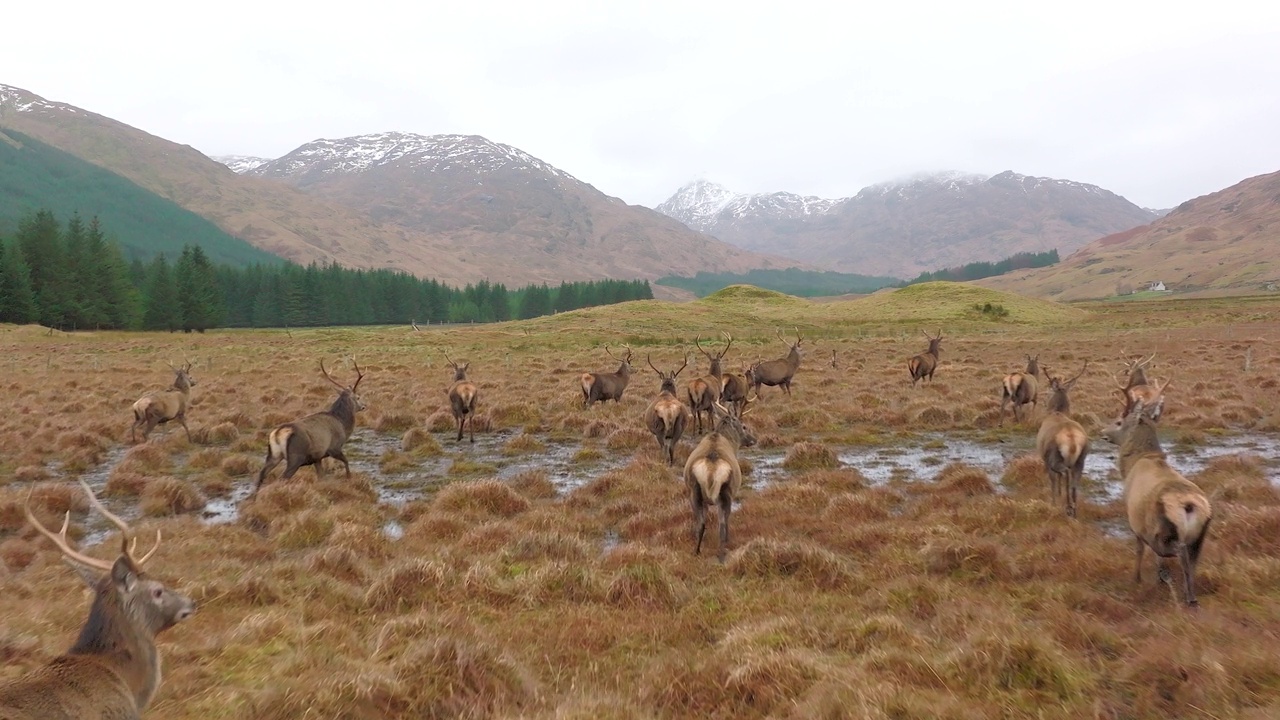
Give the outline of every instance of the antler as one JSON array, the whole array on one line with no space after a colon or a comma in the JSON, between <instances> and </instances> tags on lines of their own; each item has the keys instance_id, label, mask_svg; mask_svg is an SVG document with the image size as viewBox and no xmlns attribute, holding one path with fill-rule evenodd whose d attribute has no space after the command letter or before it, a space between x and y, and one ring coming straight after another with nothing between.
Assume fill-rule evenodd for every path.
<instances>
[{"instance_id":1,"label":"antler","mask_svg":"<svg viewBox=\"0 0 1280 720\"><path fill-rule=\"evenodd\" d=\"M340 390L346 390L347 388L336 381L331 376L324 367L323 358L320 362L320 367L322 371L323 376L336 387Z\"/></svg>"},{"instance_id":2,"label":"antler","mask_svg":"<svg viewBox=\"0 0 1280 720\"><path fill-rule=\"evenodd\" d=\"M1137 367L1145 368L1153 360L1156 355L1156 351L1152 351L1154 352L1147 359L1140 361L1137 365Z\"/></svg>"},{"instance_id":3,"label":"antler","mask_svg":"<svg viewBox=\"0 0 1280 720\"><path fill-rule=\"evenodd\" d=\"M715 359L711 354L700 346L700 334L695 337L695 345L698 350L709 359Z\"/></svg>"},{"instance_id":4,"label":"antler","mask_svg":"<svg viewBox=\"0 0 1280 720\"><path fill-rule=\"evenodd\" d=\"M646 353L646 360L651 369L661 377L665 377L665 375L657 368L653 364L649 353Z\"/></svg>"},{"instance_id":5,"label":"antler","mask_svg":"<svg viewBox=\"0 0 1280 720\"><path fill-rule=\"evenodd\" d=\"M1114 372L1109 372L1118 389L1123 392L1127 392L1128 388L1126 384L1120 382Z\"/></svg>"},{"instance_id":6,"label":"antler","mask_svg":"<svg viewBox=\"0 0 1280 720\"><path fill-rule=\"evenodd\" d=\"M604 347L605 352L612 358L617 361L622 362L621 360L614 355L609 349L607 343Z\"/></svg>"},{"instance_id":7,"label":"antler","mask_svg":"<svg viewBox=\"0 0 1280 720\"><path fill-rule=\"evenodd\" d=\"M1081 371L1075 376L1070 379L1067 383L1068 385L1072 384L1082 376L1087 369L1089 362L1090 361L1086 360L1083 366Z\"/></svg>"},{"instance_id":8,"label":"antler","mask_svg":"<svg viewBox=\"0 0 1280 720\"><path fill-rule=\"evenodd\" d=\"M449 366L455 369L457 368L457 363L451 359L447 352L448 351L443 351Z\"/></svg>"},{"instance_id":9,"label":"antler","mask_svg":"<svg viewBox=\"0 0 1280 720\"><path fill-rule=\"evenodd\" d=\"M353 354L351 358L354 368L357 374L357 378L351 389L353 393L355 392L362 379L364 375L360 370L356 361Z\"/></svg>"},{"instance_id":10,"label":"antler","mask_svg":"<svg viewBox=\"0 0 1280 720\"><path fill-rule=\"evenodd\" d=\"M725 337L727 342L725 347L723 351L719 353L719 357L723 358L728 351L732 344L733 340L732 335L726 331L722 331L722 333Z\"/></svg>"},{"instance_id":11,"label":"antler","mask_svg":"<svg viewBox=\"0 0 1280 720\"><path fill-rule=\"evenodd\" d=\"M622 346L626 349L627 353L624 362L629 364L633 356L633 352L629 345Z\"/></svg>"},{"instance_id":12,"label":"antler","mask_svg":"<svg viewBox=\"0 0 1280 720\"><path fill-rule=\"evenodd\" d=\"M798 346L802 341L802 337L798 330L798 325L792 328L794 329L796 336L796 341L793 346Z\"/></svg>"},{"instance_id":13,"label":"antler","mask_svg":"<svg viewBox=\"0 0 1280 720\"><path fill-rule=\"evenodd\" d=\"M682 366L676 371L671 375L672 379L679 375L688 365L688 355L687 352L684 356Z\"/></svg>"},{"instance_id":14,"label":"antler","mask_svg":"<svg viewBox=\"0 0 1280 720\"><path fill-rule=\"evenodd\" d=\"M27 519L39 533L50 539L59 549L65 558L86 567L103 571L110 571L114 562L88 556L70 547L66 534L69 526L70 510L64 516L64 521L59 532L55 534L41 524L30 510L29 503L34 490L33 485L24 504L24 513ZM122 531L122 544L121 551L135 567L140 568L151 558L158 549L162 540L160 531L157 530L156 541L152 549L139 559L134 556L137 545L137 539L128 524L104 507L86 483L81 479L80 484L84 489L92 506L96 509L109 521Z\"/></svg>"}]
</instances>

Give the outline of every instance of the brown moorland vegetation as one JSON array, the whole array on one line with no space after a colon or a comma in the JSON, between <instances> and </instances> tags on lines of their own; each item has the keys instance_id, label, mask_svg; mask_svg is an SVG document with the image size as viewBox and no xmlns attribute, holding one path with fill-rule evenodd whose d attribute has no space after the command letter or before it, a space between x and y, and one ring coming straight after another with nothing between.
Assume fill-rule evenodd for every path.
<instances>
[{"instance_id":1,"label":"brown moorland vegetation","mask_svg":"<svg viewBox=\"0 0 1280 720\"><path fill-rule=\"evenodd\" d=\"M112 551L73 481L83 477L144 536L159 528L167 539L150 565L154 574L199 603L197 615L160 638L165 677L147 716L169 718L811 718L1266 718L1280 714L1280 505L1273 452L1280 423L1280 302L1242 299L1074 307L1022 323L1016 305L1004 322L927 307L912 316L935 330L941 318L948 341L933 384L911 389L905 360L920 349L920 325L865 313L856 303L813 304L746 292L681 306L639 303L496 326L414 332L407 328L228 331L199 336L112 333L48 334L41 328L0 326L0 386L7 410L0 421L0 683L51 659L69 646L89 607L80 582L22 517L22 502L33 485L32 509L48 527L71 511L71 536L98 557ZM1132 549L1113 472L1087 471L1078 520L1053 505L1030 443L1042 414L997 428L1001 377L1036 352L1053 368L1092 363L1072 395L1072 413L1093 436L1119 409L1110 376L1122 353L1158 352L1151 375L1175 378L1161 423L1172 463L1198 462L1187 475L1210 495L1216 517L1197 574L1201 611L1188 613L1154 580L1132 585ZM761 445L741 452L745 486L726 563L692 555L688 498L678 474L695 438L685 438L670 469L639 419L659 387L655 374L639 371L623 400L582 410L578 374L597 367L604 342L629 345L669 365L697 333L734 332L732 363L778 355L775 325L797 326L813 347L796 376L792 398L768 387L747 418ZM244 502L272 426L328 406L336 391L319 375L319 359L340 367L353 354L366 374L356 430L347 447L354 477L305 469ZM202 358L188 416L194 440L164 427L147 444L127 445L132 400L170 377L163 359L186 354ZM452 380L441 346L484 365L476 444L455 442L444 390ZM947 454L961 442L1007 458L993 466ZM902 460L890 469L854 461L872 453ZM1216 452L1245 437L1263 449ZM1114 453L1097 442L1093 451L1110 467ZM834 348L841 359L838 371L823 360Z\"/></svg>"}]
</instances>

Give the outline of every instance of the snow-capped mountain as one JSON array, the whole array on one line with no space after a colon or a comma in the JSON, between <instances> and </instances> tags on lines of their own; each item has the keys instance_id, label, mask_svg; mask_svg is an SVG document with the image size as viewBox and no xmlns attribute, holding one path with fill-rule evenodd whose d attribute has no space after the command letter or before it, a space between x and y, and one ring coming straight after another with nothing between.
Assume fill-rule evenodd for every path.
<instances>
[{"instance_id":1,"label":"snow-capped mountain","mask_svg":"<svg viewBox=\"0 0 1280 720\"><path fill-rule=\"evenodd\" d=\"M49 101L39 96L22 89L11 86L0 84L0 115L10 112L24 113L43 112L63 112L75 114L81 112L78 108L62 103Z\"/></svg>"},{"instance_id":2,"label":"snow-capped mountain","mask_svg":"<svg viewBox=\"0 0 1280 720\"><path fill-rule=\"evenodd\" d=\"M983 260L998 260L1018 252L1057 249L1064 256L1097 237L1151 222L1157 216L1096 185L1067 180L1024 175L1008 171L991 176L951 171L918 174L868 186L852 197L837 199L806 197L790 193L741 194L707 181L689 183L656 208L691 227L745 248L782 255L815 264L858 273L909 277L923 271Z\"/></svg>"},{"instance_id":3,"label":"snow-capped mountain","mask_svg":"<svg viewBox=\"0 0 1280 720\"><path fill-rule=\"evenodd\" d=\"M270 159L256 156L232 155L218 155L210 158L224 165L238 174L244 174L251 171L264 164L270 162Z\"/></svg>"}]
</instances>

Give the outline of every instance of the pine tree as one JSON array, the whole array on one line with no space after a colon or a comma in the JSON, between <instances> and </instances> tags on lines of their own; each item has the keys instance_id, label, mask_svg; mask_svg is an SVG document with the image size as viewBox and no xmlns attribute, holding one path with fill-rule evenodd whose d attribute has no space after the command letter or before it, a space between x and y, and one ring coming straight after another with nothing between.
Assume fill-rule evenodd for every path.
<instances>
[{"instance_id":1,"label":"pine tree","mask_svg":"<svg viewBox=\"0 0 1280 720\"><path fill-rule=\"evenodd\" d=\"M40 323L50 327L64 327L67 323L67 312L73 300L69 297L69 282L66 276L58 223L52 212L47 210L40 210L20 223L17 235L17 242L29 271Z\"/></svg>"},{"instance_id":2,"label":"pine tree","mask_svg":"<svg viewBox=\"0 0 1280 720\"><path fill-rule=\"evenodd\" d=\"M38 318L38 313L28 271L20 249L15 245L6 246L0 241L0 322L23 324L35 322Z\"/></svg>"},{"instance_id":3,"label":"pine tree","mask_svg":"<svg viewBox=\"0 0 1280 720\"><path fill-rule=\"evenodd\" d=\"M536 286L529 286L525 291L521 300L519 318L526 319L547 315L551 313L551 302L550 289L544 284Z\"/></svg>"},{"instance_id":4,"label":"pine tree","mask_svg":"<svg viewBox=\"0 0 1280 720\"><path fill-rule=\"evenodd\" d=\"M188 244L184 248L176 269L176 284L181 313L183 331L189 332L193 330L201 332L220 325L223 308L223 301L212 265L200 247Z\"/></svg>"},{"instance_id":5,"label":"pine tree","mask_svg":"<svg viewBox=\"0 0 1280 720\"><path fill-rule=\"evenodd\" d=\"M182 309L178 296L178 290L164 254L162 254L157 256L149 268L143 319L143 328L149 330L166 330L173 332L183 325L182 318Z\"/></svg>"}]
</instances>

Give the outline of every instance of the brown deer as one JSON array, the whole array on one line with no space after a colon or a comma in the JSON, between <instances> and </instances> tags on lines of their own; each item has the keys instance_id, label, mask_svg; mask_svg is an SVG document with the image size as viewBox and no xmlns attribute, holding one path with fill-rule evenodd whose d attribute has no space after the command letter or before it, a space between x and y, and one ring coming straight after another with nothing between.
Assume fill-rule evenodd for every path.
<instances>
[{"instance_id":1,"label":"brown deer","mask_svg":"<svg viewBox=\"0 0 1280 720\"><path fill-rule=\"evenodd\" d=\"M1079 374L1066 381L1059 377L1052 377L1048 367L1043 368L1049 380L1052 394L1048 404L1048 414L1041 423L1037 437L1037 451L1044 463L1050 484L1052 498L1056 503L1061 487L1066 492L1066 514L1070 517L1076 517L1078 493L1084 465L1089 449L1089 438L1081 425L1069 416L1070 410L1069 393L1088 367L1087 360Z\"/></svg>"},{"instance_id":2,"label":"brown deer","mask_svg":"<svg viewBox=\"0 0 1280 720\"><path fill-rule=\"evenodd\" d=\"M46 665L0 685L0 718L7 720L139 720L161 683L160 658L155 639L157 635L194 614L195 602L145 574L143 566L159 547L161 537L157 531L156 545L142 558L134 558L137 540L128 524L104 508L84 481L80 482L93 506L122 532L121 552L114 561L91 557L71 548L67 538L70 513L65 516L61 531L55 534L38 522L29 507L30 492L23 512L33 527L57 546L64 560L78 570L93 592L93 603L79 636L69 650Z\"/></svg>"},{"instance_id":3,"label":"brown deer","mask_svg":"<svg viewBox=\"0 0 1280 720\"><path fill-rule=\"evenodd\" d=\"M751 376L752 370L751 365L744 363L742 367L742 374L727 373L722 376L722 384L721 401L740 417L747 404L749 391L752 385Z\"/></svg>"},{"instance_id":4,"label":"brown deer","mask_svg":"<svg viewBox=\"0 0 1280 720\"><path fill-rule=\"evenodd\" d=\"M796 341L792 343L783 338L779 330L775 332L781 341L789 346L789 353L783 358L755 363L750 369L749 380L752 389L758 398L760 392L759 388L763 385L780 387L787 395L791 395L791 382L799 367L802 355L800 348L802 338L796 327Z\"/></svg>"},{"instance_id":5,"label":"brown deer","mask_svg":"<svg viewBox=\"0 0 1280 720\"><path fill-rule=\"evenodd\" d=\"M588 408L595 402L602 402L609 400L619 402L629 382L633 369L631 365L632 351L628 346L622 346L627 350L624 358L620 359L613 355L606 344L605 352L612 358L620 363L617 372L583 373L580 378L581 387L584 398L584 408Z\"/></svg>"},{"instance_id":6,"label":"brown deer","mask_svg":"<svg viewBox=\"0 0 1280 720\"><path fill-rule=\"evenodd\" d=\"M1126 413L1133 403L1140 400L1144 403L1150 416L1158 422L1162 414L1164 403L1163 394L1148 382L1145 371L1151 368L1151 363L1157 353L1153 353L1145 359L1125 360L1125 371L1128 376L1127 383L1122 383L1113 376L1117 386L1124 394L1125 398L1124 408ZM1121 355L1123 360L1126 354L1122 351Z\"/></svg>"},{"instance_id":7,"label":"brown deer","mask_svg":"<svg viewBox=\"0 0 1280 720\"><path fill-rule=\"evenodd\" d=\"M1152 407L1140 399L1127 403L1126 410L1113 426L1103 432L1104 439L1119 447L1118 466L1125 483L1124 495L1129 523L1135 538L1135 583L1141 583L1141 565L1145 548L1150 547L1157 556L1158 579L1166 584L1170 582L1169 572L1160 559L1177 556L1182 570L1186 604L1191 607L1199 606L1194 591L1195 568L1212 518L1212 509L1208 499L1200 488L1170 467L1158 439L1156 421L1152 416ZM1168 386L1167 382L1156 389L1161 392Z\"/></svg>"},{"instance_id":8,"label":"brown deer","mask_svg":"<svg viewBox=\"0 0 1280 720\"><path fill-rule=\"evenodd\" d=\"M712 419L713 405L720 401L724 385L722 366L722 360L732 343L732 337L727 335L728 341L723 350L713 353L701 348L700 335L695 338L695 345L700 352L707 357L709 364L708 374L691 380L687 388L687 395L690 408L695 418L697 433L701 434L703 426L702 417L705 412L707 418L707 427L711 427Z\"/></svg>"},{"instance_id":9,"label":"brown deer","mask_svg":"<svg viewBox=\"0 0 1280 720\"><path fill-rule=\"evenodd\" d=\"M446 352L445 356L449 367L454 370L454 383L445 391L449 398L453 416L458 425L458 432L456 441L460 442L463 437L465 424L471 420L470 442L474 444L474 416L478 395L478 387L466 378L466 373L469 368L469 362L460 365L451 359Z\"/></svg>"},{"instance_id":10,"label":"brown deer","mask_svg":"<svg viewBox=\"0 0 1280 720\"><path fill-rule=\"evenodd\" d=\"M647 363L659 377L661 382L659 395L654 398L646 409L643 417L646 428L654 435L661 451L666 457L668 465L674 465L675 449L688 423L689 412L683 403L678 399L675 379L687 366L688 358L687 354L680 368L672 372L665 373L654 366L650 358L646 354Z\"/></svg>"},{"instance_id":11,"label":"brown deer","mask_svg":"<svg viewBox=\"0 0 1280 720\"><path fill-rule=\"evenodd\" d=\"M1028 354L1026 370L1020 373L1014 373L1004 376L1002 383L1002 396L999 425L1003 425L1006 406L1011 400L1013 417L1015 422L1021 422L1020 409L1027 404L1032 404L1032 413L1034 414L1038 401L1038 377L1039 371L1038 354L1034 357Z\"/></svg>"},{"instance_id":12,"label":"brown deer","mask_svg":"<svg viewBox=\"0 0 1280 720\"><path fill-rule=\"evenodd\" d=\"M347 477L350 477L350 466L342 450L343 446L354 430L356 412L365 409L365 405L356 392L363 375L353 358L353 365L357 375L355 383L349 387L342 385L332 378L321 361L320 365L323 376L339 390L339 395L328 410L311 414L292 422L278 426L269 433L265 463L259 474L253 493L257 493L269 472L282 461L287 460L287 466L280 479L288 481L302 466L315 465L317 476L323 477L323 459L331 457L343 463Z\"/></svg>"},{"instance_id":13,"label":"brown deer","mask_svg":"<svg viewBox=\"0 0 1280 720\"><path fill-rule=\"evenodd\" d=\"M707 505L714 504L718 506L720 518L720 539L718 559L724 561L729 541L729 520L733 502L740 492L742 476L737 454L738 448L754 446L756 439L743 423L742 418L736 416L720 403L714 406L717 423L715 429L701 439L689 456L684 467L683 476L689 491L694 518L695 554L699 555L705 532Z\"/></svg>"},{"instance_id":14,"label":"brown deer","mask_svg":"<svg viewBox=\"0 0 1280 720\"><path fill-rule=\"evenodd\" d=\"M943 338L941 328L936 337L932 337L925 331L921 330L929 341L928 349L923 353L914 356L908 360L908 367L912 380L912 387L915 387L916 383L926 378L931 382L938 363L941 350L940 345Z\"/></svg>"},{"instance_id":15,"label":"brown deer","mask_svg":"<svg viewBox=\"0 0 1280 720\"><path fill-rule=\"evenodd\" d=\"M143 430L143 441L147 441L150 432L158 425L177 419L186 432L188 443L192 439L184 417L190 400L190 388L197 384L190 372L193 364L188 360L183 367L176 367L166 362L175 373L175 379L170 389L148 393L134 403L132 408L135 419L131 428L131 442L136 442L136 431L140 426Z\"/></svg>"}]
</instances>

